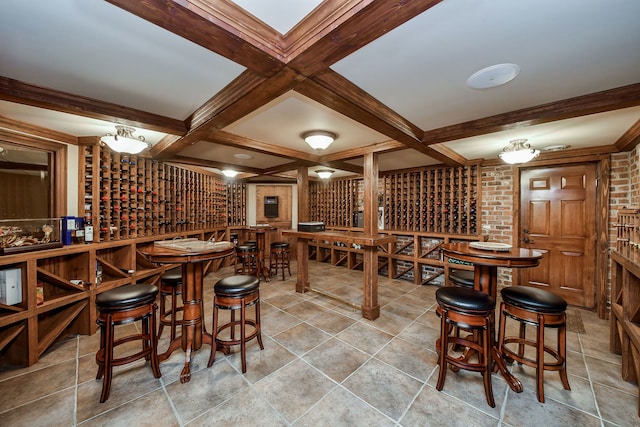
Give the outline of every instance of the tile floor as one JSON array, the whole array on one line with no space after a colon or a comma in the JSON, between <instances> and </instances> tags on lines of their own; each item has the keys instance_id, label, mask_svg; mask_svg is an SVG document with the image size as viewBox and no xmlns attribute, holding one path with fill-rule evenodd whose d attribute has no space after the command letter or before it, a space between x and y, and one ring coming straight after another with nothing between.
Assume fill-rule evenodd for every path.
<instances>
[{"instance_id":1,"label":"tile floor","mask_svg":"<svg viewBox=\"0 0 640 427\"><path fill-rule=\"evenodd\" d=\"M526 389L520 394L511 391L499 375L492 376L496 408L487 406L479 373L449 373L442 393L434 389L438 371L434 342L440 328L434 312L436 286L417 286L405 281L380 278L379 289L381 316L374 321L365 320L349 306L315 293L294 293L295 265L292 279L261 283L263 337L265 349L261 351L254 340L248 350L248 373L241 375L239 354L217 354L214 366L206 369L210 349L207 345L193 355L191 382L182 384L178 381L184 354L178 350L161 365L162 378L154 379L149 366L141 363L120 367L114 377L110 398L105 404L98 403L102 381L95 381L95 354L99 335L71 337L58 343L33 367L0 371L0 426L202 426L206 425L261 426L542 426L638 426L638 387L621 380L620 356L609 353L609 323L590 312L581 311L586 333L568 333L568 368L571 391L563 390L557 373L547 373L545 384L546 404L541 404L536 400L532 369L515 366L513 370ZM361 299L362 272L311 262L312 284L357 302ZM211 324L212 283L231 272L227 268L207 276L205 304L208 330ZM160 343L161 349L167 346L166 337Z\"/></svg>"}]
</instances>

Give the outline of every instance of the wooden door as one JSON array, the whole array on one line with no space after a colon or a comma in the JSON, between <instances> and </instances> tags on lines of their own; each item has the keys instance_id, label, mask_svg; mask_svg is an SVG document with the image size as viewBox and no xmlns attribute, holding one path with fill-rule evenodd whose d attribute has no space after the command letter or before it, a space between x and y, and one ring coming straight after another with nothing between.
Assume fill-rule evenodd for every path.
<instances>
[{"instance_id":1,"label":"wooden door","mask_svg":"<svg viewBox=\"0 0 640 427\"><path fill-rule=\"evenodd\" d=\"M539 267L520 269L520 283L547 289L565 298L569 304L593 309L595 301L595 274L596 262L595 243L597 234L595 229L596 187L596 167L592 164L523 170L521 174L520 187L520 246L540 251L544 254Z\"/></svg>"}]
</instances>

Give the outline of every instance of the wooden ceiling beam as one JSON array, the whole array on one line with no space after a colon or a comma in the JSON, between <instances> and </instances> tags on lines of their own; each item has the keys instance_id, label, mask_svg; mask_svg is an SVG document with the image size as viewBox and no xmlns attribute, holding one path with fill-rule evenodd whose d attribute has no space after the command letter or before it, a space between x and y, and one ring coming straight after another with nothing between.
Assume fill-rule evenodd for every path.
<instances>
[{"instance_id":1,"label":"wooden ceiling beam","mask_svg":"<svg viewBox=\"0 0 640 427\"><path fill-rule=\"evenodd\" d=\"M6 117L0 115L0 128L10 132L29 135L40 138L58 142L62 142L73 145L78 145L78 138L72 135L56 131L16 120Z\"/></svg>"},{"instance_id":2,"label":"wooden ceiling beam","mask_svg":"<svg viewBox=\"0 0 640 427\"><path fill-rule=\"evenodd\" d=\"M171 160L172 162L194 166L209 168L216 168L220 170L229 168L243 173L252 173L259 174L261 173L261 169L226 163L196 158L185 156L174 156Z\"/></svg>"},{"instance_id":3,"label":"wooden ceiling beam","mask_svg":"<svg viewBox=\"0 0 640 427\"><path fill-rule=\"evenodd\" d=\"M182 121L115 104L37 86L5 77L0 77L0 99L7 101L61 112L110 122L117 124L131 126L170 134L181 135L185 134L187 130Z\"/></svg>"},{"instance_id":4,"label":"wooden ceiling beam","mask_svg":"<svg viewBox=\"0 0 640 427\"><path fill-rule=\"evenodd\" d=\"M300 151L287 148L267 143L253 139L244 137L224 131L218 131L206 139L206 141L222 145L231 146L253 151L273 156L296 160L298 159L316 163L320 160L319 156Z\"/></svg>"},{"instance_id":5,"label":"wooden ceiling beam","mask_svg":"<svg viewBox=\"0 0 640 427\"><path fill-rule=\"evenodd\" d=\"M281 49L276 49L281 35L228 0L207 1L187 0L151 0L141 1L119 0L106 0L110 3L139 17L155 24L179 36L189 40L236 63L241 65L258 74L267 77L275 75L284 65L279 53Z\"/></svg>"},{"instance_id":6,"label":"wooden ceiling beam","mask_svg":"<svg viewBox=\"0 0 640 427\"><path fill-rule=\"evenodd\" d=\"M217 94L202 107L198 111L197 118L192 118L192 123L197 123L197 127L191 127L187 135L171 144L161 147L152 149L154 157L169 157L177 154L186 146L192 145L201 140L211 138L220 130L250 113L290 90L298 84L299 80L303 78L288 68L284 68L272 78L265 79L247 70Z\"/></svg>"},{"instance_id":7,"label":"wooden ceiling beam","mask_svg":"<svg viewBox=\"0 0 640 427\"><path fill-rule=\"evenodd\" d=\"M640 142L640 120L638 120L614 143L615 147L622 151L630 151L634 149Z\"/></svg>"},{"instance_id":8,"label":"wooden ceiling beam","mask_svg":"<svg viewBox=\"0 0 640 427\"><path fill-rule=\"evenodd\" d=\"M442 1L443 0L416 0L399 2L368 0L327 0L288 33L285 40L288 66L307 76L311 76L327 69L335 63L381 36L394 29Z\"/></svg>"},{"instance_id":9,"label":"wooden ceiling beam","mask_svg":"<svg viewBox=\"0 0 640 427\"><path fill-rule=\"evenodd\" d=\"M640 83L621 87L523 109L427 131L423 134L422 141L429 145L497 132L547 123L555 121L595 114L618 109L632 107L640 105Z\"/></svg>"}]
</instances>

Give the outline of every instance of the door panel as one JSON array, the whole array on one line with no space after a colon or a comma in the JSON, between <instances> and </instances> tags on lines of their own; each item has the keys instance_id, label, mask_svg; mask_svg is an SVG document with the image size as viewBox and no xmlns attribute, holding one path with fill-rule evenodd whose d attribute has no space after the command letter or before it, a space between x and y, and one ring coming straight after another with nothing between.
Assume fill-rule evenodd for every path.
<instances>
[{"instance_id":1,"label":"door panel","mask_svg":"<svg viewBox=\"0 0 640 427\"><path fill-rule=\"evenodd\" d=\"M595 165L587 164L571 166L523 170L521 176L521 215L520 246L540 251L544 255L539 267L519 270L520 283L545 288L564 297L570 304L589 308L593 308L595 297Z\"/></svg>"}]
</instances>

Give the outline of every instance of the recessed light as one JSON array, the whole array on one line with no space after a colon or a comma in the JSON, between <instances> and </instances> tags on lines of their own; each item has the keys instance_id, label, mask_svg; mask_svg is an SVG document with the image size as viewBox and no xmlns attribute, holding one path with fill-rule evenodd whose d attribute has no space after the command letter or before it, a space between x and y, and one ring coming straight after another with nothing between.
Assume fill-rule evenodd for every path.
<instances>
[{"instance_id":1,"label":"recessed light","mask_svg":"<svg viewBox=\"0 0 640 427\"><path fill-rule=\"evenodd\" d=\"M233 155L235 156L234 157L238 159L242 159L246 160L251 159L254 157L248 154L242 153L237 153Z\"/></svg>"},{"instance_id":2,"label":"recessed light","mask_svg":"<svg viewBox=\"0 0 640 427\"><path fill-rule=\"evenodd\" d=\"M467 79L467 86L474 89L486 89L496 87L507 83L517 77L520 71L520 67L518 65L510 63L504 63L487 67L476 72Z\"/></svg>"}]
</instances>

